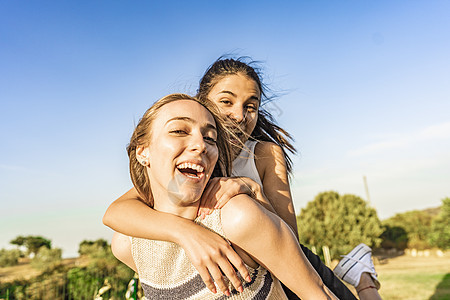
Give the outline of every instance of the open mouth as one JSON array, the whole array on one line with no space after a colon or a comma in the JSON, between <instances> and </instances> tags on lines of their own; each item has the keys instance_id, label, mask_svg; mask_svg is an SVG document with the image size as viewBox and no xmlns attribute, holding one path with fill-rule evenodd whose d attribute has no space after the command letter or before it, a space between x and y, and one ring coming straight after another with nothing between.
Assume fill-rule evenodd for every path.
<instances>
[{"instance_id":1,"label":"open mouth","mask_svg":"<svg viewBox=\"0 0 450 300\"><path fill-rule=\"evenodd\" d=\"M199 179L203 178L204 174L204 167L200 165L193 163L182 163L178 165L177 164L177 168L180 173L189 178L195 179Z\"/></svg>"}]
</instances>

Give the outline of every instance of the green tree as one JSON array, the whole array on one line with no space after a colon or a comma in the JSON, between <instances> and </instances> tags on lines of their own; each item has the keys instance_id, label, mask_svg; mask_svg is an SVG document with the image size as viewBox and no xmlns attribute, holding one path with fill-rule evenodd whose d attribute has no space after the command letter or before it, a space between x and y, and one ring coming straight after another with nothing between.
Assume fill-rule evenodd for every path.
<instances>
[{"instance_id":1,"label":"green tree","mask_svg":"<svg viewBox=\"0 0 450 300\"><path fill-rule=\"evenodd\" d=\"M9 242L11 243L11 244L19 246L25 246L27 250L27 255L33 254L36 255L41 247L45 247L49 249L51 249L51 241L43 237L39 236L18 236L17 238Z\"/></svg>"},{"instance_id":2,"label":"green tree","mask_svg":"<svg viewBox=\"0 0 450 300\"><path fill-rule=\"evenodd\" d=\"M370 207L364 200L357 196L348 194L341 196L336 192L331 191L321 193L316 196L314 200L308 203L306 208L302 209L300 214L297 219L300 241L310 247L314 246L320 250L323 246L329 246L331 258L339 258L339 255L344 254L348 252L359 243L365 243L372 247L377 247L381 241L379 237L382 232L382 228L375 209Z\"/></svg>"},{"instance_id":3,"label":"green tree","mask_svg":"<svg viewBox=\"0 0 450 300\"><path fill-rule=\"evenodd\" d=\"M19 247L24 246L25 241L25 237L21 236L16 237L13 241L12 239L10 242L10 244L17 245Z\"/></svg>"},{"instance_id":4,"label":"green tree","mask_svg":"<svg viewBox=\"0 0 450 300\"><path fill-rule=\"evenodd\" d=\"M429 236L429 240L430 244L444 250L450 249L450 198L446 198L442 199L442 203L441 210L439 214L432 222Z\"/></svg>"},{"instance_id":5,"label":"green tree","mask_svg":"<svg viewBox=\"0 0 450 300\"><path fill-rule=\"evenodd\" d=\"M428 237L430 233L431 227L431 223L434 216L426 211L415 210L397 214L390 218L383 221L383 224L387 230L394 227L403 228L407 235L407 247L410 248L425 249L431 246L428 241Z\"/></svg>"}]
</instances>

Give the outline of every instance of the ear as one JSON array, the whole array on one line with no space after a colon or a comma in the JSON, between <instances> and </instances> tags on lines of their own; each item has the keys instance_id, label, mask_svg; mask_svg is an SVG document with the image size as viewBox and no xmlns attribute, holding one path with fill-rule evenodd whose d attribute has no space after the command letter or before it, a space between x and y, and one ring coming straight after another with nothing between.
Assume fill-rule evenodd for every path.
<instances>
[{"instance_id":1,"label":"ear","mask_svg":"<svg viewBox=\"0 0 450 300\"><path fill-rule=\"evenodd\" d=\"M136 157L139 163L144 166L146 167L149 166L149 147L139 146L136 148Z\"/></svg>"}]
</instances>

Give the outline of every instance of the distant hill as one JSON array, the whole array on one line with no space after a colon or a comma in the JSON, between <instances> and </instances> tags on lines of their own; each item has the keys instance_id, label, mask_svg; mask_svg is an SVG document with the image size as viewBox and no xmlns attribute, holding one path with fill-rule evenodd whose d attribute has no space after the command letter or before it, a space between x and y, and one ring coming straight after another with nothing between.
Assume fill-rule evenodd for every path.
<instances>
[{"instance_id":1,"label":"distant hill","mask_svg":"<svg viewBox=\"0 0 450 300\"><path fill-rule=\"evenodd\" d=\"M413 212L421 212L433 218L437 216L440 212L441 210L441 206L437 207L431 208L428 208L420 210L411 210L400 213L395 214L395 215L385 219L382 221L384 222L394 218L397 216L407 214L409 214Z\"/></svg>"},{"instance_id":2,"label":"distant hill","mask_svg":"<svg viewBox=\"0 0 450 300\"><path fill-rule=\"evenodd\" d=\"M441 205L440 207L430 208L429 208L422 210L423 212L427 213L432 216L434 217L438 215L439 214L441 210Z\"/></svg>"}]
</instances>

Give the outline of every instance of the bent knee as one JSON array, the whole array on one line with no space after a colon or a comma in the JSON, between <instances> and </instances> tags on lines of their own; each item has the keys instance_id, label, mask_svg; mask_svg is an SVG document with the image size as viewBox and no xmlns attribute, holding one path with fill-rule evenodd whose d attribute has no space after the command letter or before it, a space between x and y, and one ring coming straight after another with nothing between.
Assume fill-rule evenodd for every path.
<instances>
[{"instance_id":1,"label":"bent knee","mask_svg":"<svg viewBox=\"0 0 450 300\"><path fill-rule=\"evenodd\" d=\"M268 211L263 208L262 206L255 202L252 198L247 195L243 194L239 194L232 198L221 210L221 219L223 228L228 237L229 233L230 234L234 235L236 229L239 229L239 234L244 234L248 230L253 230L253 226L259 222L260 220Z\"/></svg>"}]
</instances>

